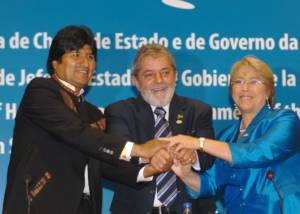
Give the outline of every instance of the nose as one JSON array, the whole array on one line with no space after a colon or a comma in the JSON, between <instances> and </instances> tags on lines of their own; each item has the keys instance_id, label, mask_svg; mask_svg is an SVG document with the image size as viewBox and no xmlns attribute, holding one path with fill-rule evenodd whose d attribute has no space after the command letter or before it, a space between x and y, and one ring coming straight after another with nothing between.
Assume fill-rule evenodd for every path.
<instances>
[{"instance_id":1,"label":"nose","mask_svg":"<svg viewBox=\"0 0 300 214\"><path fill-rule=\"evenodd\" d=\"M89 60L87 55L85 55L81 57L81 61L82 65L87 66L89 66Z\"/></svg>"},{"instance_id":2,"label":"nose","mask_svg":"<svg viewBox=\"0 0 300 214\"><path fill-rule=\"evenodd\" d=\"M242 89L243 91L247 91L249 87L248 82L249 81L245 81L243 85L242 83Z\"/></svg>"},{"instance_id":3,"label":"nose","mask_svg":"<svg viewBox=\"0 0 300 214\"><path fill-rule=\"evenodd\" d=\"M159 72L155 72L155 77L154 78L155 82L162 82L163 78L161 73Z\"/></svg>"}]
</instances>

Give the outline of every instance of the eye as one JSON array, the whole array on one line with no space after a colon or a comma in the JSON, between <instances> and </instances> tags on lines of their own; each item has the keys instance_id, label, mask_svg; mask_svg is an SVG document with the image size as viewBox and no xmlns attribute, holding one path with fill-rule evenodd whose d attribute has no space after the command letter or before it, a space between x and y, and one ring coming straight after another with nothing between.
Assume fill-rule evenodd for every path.
<instances>
[{"instance_id":1,"label":"eye","mask_svg":"<svg viewBox=\"0 0 300 214\"><path fill-rule=\"evenodd\" d=\"M149 71L150 72L145 72L143 75L144 79L152 79L154 75L154 73Z\"/></svg>"},{"instance_id":2,"label":"eye","mask_svg":"<svg viewBox=\"0 0 300 214\"><path fill-rule=\"evenodd\" d=\"M256 79L253 79L249 80L249 83L252 85L259 85L263 83L261 80Z\"/></svg>"},{"instance_id":3,"label":"eye","mask_svg":"<svg viewBox=\"0 0 300 214\"><path fill-rule=\"evenodd\" d=\"M234 80L232 81L233 85L238 85L239 86L244 84L245 82L245 81L241 79L236 79L238 80Z\"/></svg>"},{"instance_id":4,"label":"eye","mask_svg":"<svg viewBox=\"0 0 300 214\"><path fill-rule=\"evenodd\" d=\"M70 52L71 56L75 58L81 57L80 56L80 52L78 51L74 51Z\"/></svg>"},{"instance_id":5,"label":"eye","mask_svg":"<svg viewBox=\"0 0 300 214\"><path fill-rule=\"evenodd\" d=\"M95 56L93 54L89 54L88 57L89 60L95 60Z\"/></svg>"},{"instance_id":6,"label":"eye","mask_svg":"<svg viewBox=\"0 0 300 214\"><path fill-rule=\"evenodd\" d=\"M169 75L170 74L170 70L166 69L167 70L163 70L160 72L163 77L165 77Z\"/></svg>"}]
</instances>

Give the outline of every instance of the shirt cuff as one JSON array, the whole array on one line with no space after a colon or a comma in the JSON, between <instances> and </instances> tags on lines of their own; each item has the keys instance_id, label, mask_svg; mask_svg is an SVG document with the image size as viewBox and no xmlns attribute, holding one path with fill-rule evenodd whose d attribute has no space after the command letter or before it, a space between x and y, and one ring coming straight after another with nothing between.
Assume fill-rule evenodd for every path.
<instances>
[{"instance_id":1,"label":"shirt cuff","mask_svg":"<svg viewBox=\"0 0 300 214\"><path fill-rule=\"evenodd\" d=\"M127 141L125 146L121 153L120 158L121 160L130 161L131 159L131 153L134 143L129 141Z\"/></svg>"},{"instance_id":2,"label":"shirt cuff","mask_svg":"<svg viewBox=\"0 0 300 214\"><path fill-rule=\"evenodd\" d=\"M138 174L137 178L137 182L149 182L153 180L153 176L145 178L144 176L144 172L145 166L141 168Z\"/></svg>"},{"instance_id":3,"label":"shirt cuff","mask_svg":"<svg viewBox=\"0 0 300 214\"><path fill-rule=\"evenodd\" d=\"M194 170L199 171L201 170L201 168L199 160L198 154L195 150L196 157L196 161L192 166Z\"/></svg>"},{"instance_id":4,"label":"shirt cuff","mask_svg":"<svg viewBox=\"0 0 300 214\"><path fill-rule=\"evenodd\" d=\"M139 164L145 164L149 163L149 161L145 159L140 157L139 160Z\"/></svg>"}]
</instances>

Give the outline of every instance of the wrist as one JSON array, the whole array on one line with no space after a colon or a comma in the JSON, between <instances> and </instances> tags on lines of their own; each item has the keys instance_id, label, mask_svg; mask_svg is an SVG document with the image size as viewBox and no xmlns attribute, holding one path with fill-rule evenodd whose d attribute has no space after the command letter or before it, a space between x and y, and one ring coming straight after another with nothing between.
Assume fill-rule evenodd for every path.
<instances>
[{"instance_id":1,"label":"wrist","mask_svg":"<svg viewBox=\"0 0 300 214\"><path fill-rule=\"evenodd\" d=\"M191 178L194 174L194 173L191 169L187 172L186 172L180 176L179 176L182 181L185 182Z\"/></svg>"},{"instance_id":2,"label":"wrist","mask_svg":"<svg viewBox=\"0 0 300 214\"><path fill-rule=\"evenodd\" d=\"M141 146L137 144L133 144L133 146L131 152L131 157L143 157L142 152Z\"/></svg>"},{"instance_id":3,"label":"wrist","mask_svg":"<svg viewBox=\"0 0 300 214\"><path fill-rule=\"evenodd\" d=\"M198 138L197 147L198 150L202 152L204 152L205 140L207 140L203 137L199 137L201 138Z\"/></svg>"},{"instance_id":4,"label":"wrist","mask_svg":"<svg viewBox=\"0 0 300 214\"><path fill-rule=\"evenodd\" d=\"M145 178L153 176L159 172L152 166L153 165L147 164L144 169L144 170L143 174Z\"/></svg>"}]
</instances>

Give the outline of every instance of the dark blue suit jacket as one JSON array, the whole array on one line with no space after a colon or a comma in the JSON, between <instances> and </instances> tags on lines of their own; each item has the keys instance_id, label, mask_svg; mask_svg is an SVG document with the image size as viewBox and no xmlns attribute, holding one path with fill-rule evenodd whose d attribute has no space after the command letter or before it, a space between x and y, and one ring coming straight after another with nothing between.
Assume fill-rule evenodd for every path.
<instances>
[{"instance_id":1,"label":"dark blue suit jacket","mask_svg":"<svg viewBox=\"0 0 300 214\"><path fill-rule=\"evenodd\" d=\"M132 98L109 105L105 111L105 115L107 122L107 131L118 135L124 138L124 139L139 143L143 143L154 138L154 118L151 106L144 101L141 96L136 98ZM170 104L169 121L173 135L182 134L186 134L201 137L199 136L213 138L214 134L212 126L212 114L211 107L201 102L183 97L175 95L174 96ZM127 214L137 213L142 214L151 213L155 192L155 179L146 187L141 190L137 190L123 185L117 185L111 207L112 214ZM189 200L187 195L183 183L178 179L177 183L180 193L173 206L177 213L182 213L182 203ZM205 154L200 154L199 159L202 169L205 169L211 166L212 162L212 158ZM212 199L210 202L206 201L204 203L210 207L213 207ZM194 208L199 205L194 204Z\"/></svg>"}]
</instances>

